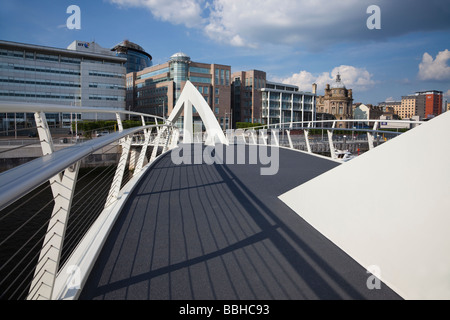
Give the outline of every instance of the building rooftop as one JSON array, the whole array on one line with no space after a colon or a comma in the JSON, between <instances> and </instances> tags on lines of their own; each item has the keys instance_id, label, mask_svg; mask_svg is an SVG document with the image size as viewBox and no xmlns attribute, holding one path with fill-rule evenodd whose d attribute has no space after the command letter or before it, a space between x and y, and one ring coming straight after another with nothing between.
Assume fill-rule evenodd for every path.
<instances>
[{"instance_id":1,"label":"building rooftop","mask_svg":"<svg viewBox=\"0 0 450 320\"><path fill-rule=\"evenodd\" d=\"M131 49L131 50L139 52L146 55L147 56L152 60L152 56L148 53L139 45L128 40L125 40L116 45L110 50L112 51L116 51L119 53L125 53L129 50Z\"/></svg>"},{"instance_id":2,"label":"building rooftop","mask_svg":"<svg viewBox=\"0 0 450 320\"><path fill-rule=\"evenodd\" d=\"M182 52L178 52L174 54L173 54L170 59L172 61L190 61L190 57L189 56Z\"/></svg>"},{"instance_id":3,"label":"building rooftop","mask_svg":"<svg viewBox=\"0 0 450 320\"><path fill-rule=\"evenodd\" d=\"M116 55L111 54L109 50L101 47L101 46L94 42L73 41L67 48L58 48L38 45L21 43L9 41L0 40L0 47L8 47L12 50L27 50L45 53L46 54L61 54L67 56L83 56L87 58L98 58L112 60L116 62L124 62L127 60L124 58L114 56Z\"/></svg>"}]
</instances>

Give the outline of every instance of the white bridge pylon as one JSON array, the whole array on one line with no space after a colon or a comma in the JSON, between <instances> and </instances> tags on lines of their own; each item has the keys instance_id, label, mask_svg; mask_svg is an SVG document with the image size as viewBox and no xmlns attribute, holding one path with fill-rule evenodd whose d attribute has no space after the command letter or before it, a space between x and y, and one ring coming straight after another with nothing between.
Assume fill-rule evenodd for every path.
<instances>
[{"instance_id":1,"label":"white bridge pylon","mask_svg":"<svg viewBox=\"0 0 450 320\"><path fill-rule=\"evenodd\" d=\"M217 143L228 145L228 141L210 107L204 98L191 82L187 81L183 90L173 110L168 119L169 122L173 123L176 122L184 110L183 143L188 144L193 143L193 106L194 106L202 121L206 129L207 137L204 145L214 145Z\"/></svg>"}]
</instances>

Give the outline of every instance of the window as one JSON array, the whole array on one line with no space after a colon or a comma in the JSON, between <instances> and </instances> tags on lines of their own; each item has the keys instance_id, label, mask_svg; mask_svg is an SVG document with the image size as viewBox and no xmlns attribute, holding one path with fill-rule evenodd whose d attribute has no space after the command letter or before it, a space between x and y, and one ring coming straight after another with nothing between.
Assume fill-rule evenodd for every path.
<instances>
[{"instance_id":1,"label":"window","mask_svg":"<svg viewBox=\"0 0 450 320\"><path fill-rule=\"evenodd\" d=\"M211 84L209 83L211 83L211 79L210 78L202 77L190 76L189 80L192 82L203 83Z\"/></svg>"},{"instance_id":2,"label":"window","mask_svg":"<svg viewBox=\"0 0 450 320\"><path fill-rule=\"evenodd\" d=\"M215 88L215 94L216 96L219 95L219 88Z\"/></svg>"},{"instance_id":3,"label":"window","mask_svg":"<svg viewBox=\"0 0 450 320\"><path fill-rule=\"evenodd\" d=\"M219 99L217 96L215 99L215 104L219 104Z\"/></svg>"}]
</instances>

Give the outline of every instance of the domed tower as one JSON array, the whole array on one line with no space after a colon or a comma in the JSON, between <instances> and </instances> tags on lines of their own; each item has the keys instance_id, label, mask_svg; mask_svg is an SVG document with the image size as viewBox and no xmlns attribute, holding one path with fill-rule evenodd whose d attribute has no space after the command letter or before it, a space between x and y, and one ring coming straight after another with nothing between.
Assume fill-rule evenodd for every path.
<instances>
[{"instance_id":1,"label":"domed tower","mask_svg":"<svg viewBox=\"0 0 450 320\"><path fill-rule=\"evenodd\" d=\"M320 104L318 107L319 112L327 113L333 115L336 120L344 120L353 118L352 104L353 102L352 93L352 89L347 89L345 85L342 81L340 74L338 73L334 81L331 85L327 84L325 88L325 95L319 98L318 100ZM337 125L339 127L351 127L351 123L342 122L338 122Z\"/></svg>"}]
</instances>

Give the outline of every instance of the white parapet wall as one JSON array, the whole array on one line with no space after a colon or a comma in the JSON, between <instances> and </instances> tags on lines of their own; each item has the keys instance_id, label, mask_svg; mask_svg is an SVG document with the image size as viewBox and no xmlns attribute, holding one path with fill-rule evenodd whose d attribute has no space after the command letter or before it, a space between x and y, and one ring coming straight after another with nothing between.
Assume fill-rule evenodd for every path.
<instances>
[{"instance_id":1,"label":"white parapet wall","mask_svg":"<svg viewBox=\"0 0 450 320\"><path fill-rule=\"evenodd\" d=\"M364 267L369 270L378 270L380 279L387 285L405 299L450 299L450 112L447 112L358 157L327 172L287 192L279 197L283 201L300 216Z\"/></svg>"}]
</instances>

